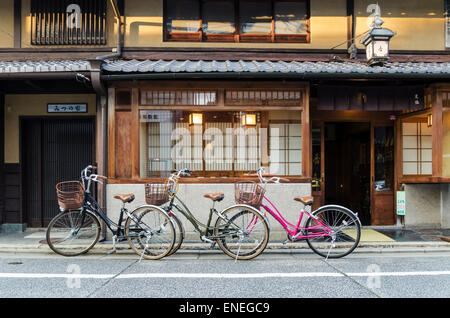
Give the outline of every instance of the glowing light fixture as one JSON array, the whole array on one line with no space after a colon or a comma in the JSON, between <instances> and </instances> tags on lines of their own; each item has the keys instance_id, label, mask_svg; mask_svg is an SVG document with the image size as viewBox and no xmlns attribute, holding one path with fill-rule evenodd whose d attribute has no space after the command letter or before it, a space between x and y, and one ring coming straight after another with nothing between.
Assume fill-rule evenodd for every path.
<instances>
[{"instance_id":1,"label":"glowing light fixture","mask_svg":"<svg viewBox=\"0 0 450 318\"><path fill-rule=\"evenodd\" d=\"M428 114L427 117L427 126L430 127L432 126L432 114Z\"/></svg>"},{"instance_id":2,"label":"glowing light fixture","mask_svg":"<svg viewBox=\"0 0 450 318\"><path fill-rule=\"evenodd\" d=\"M203 115L200 113L190 113L189 116L189 125L201 125L203 121Z\"/></svg>"},{"instance_id":3,"label":"glowing light fixture","mask_svg":"<svg viewBox=\"0 0 450 318\"><path fill-rule=\"evenodd\" d=\"M246 127L247 126L256 126L257 124L257 119L256 114L248 113L243 113L241 117L241 122L242 126Z\"/></svg>"}]
</instances>

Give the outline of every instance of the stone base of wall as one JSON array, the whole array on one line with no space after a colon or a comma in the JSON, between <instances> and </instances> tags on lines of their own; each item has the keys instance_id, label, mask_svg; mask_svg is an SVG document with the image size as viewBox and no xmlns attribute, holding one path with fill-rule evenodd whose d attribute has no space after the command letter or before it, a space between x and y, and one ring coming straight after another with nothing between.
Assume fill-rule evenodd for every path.
<instances>
[{"instance_id":1,"label":"stone base of wall","mask_svg":"<svg viewBox=\"0 0 450 318\"><path fill-rule=\"evenodd\" d=\"M27 226L27 224L17 224L8 223L0 225L0 232L3 233L20 232L24 232Z\"/></svg>"},{"instance_id":2,"label":"stone base of wall","mask_svg":"<svg viewBox=\"0 0 450 318\"><path fill-rule=\"evenodd\" d=\"M410 227L425 227L446 228L450 228L450 184L405 184L406 204L405 226Z\"/></svg>"},{"instance_id":3,"label":"stone base of wall","mask_svg":"<svg viewBox=\"0 0 450 318\"><path fill-rule=\"evenodd\" d=\"M206 193L224 192L225 196L223 201L216 203L215 207L218 211L222 210L231 205L235 204L234 197L234 184L180 184L179 190L177 195L188 207L196 218L202 223L206 223L212 203L212 200L202 197ZM296 196L307 196L311 195L311 184L307 183L291 184L269 184L267 187L267 195L271 200L275 204L286 220L297 225L300 210L302 206L299 202L292 200ZM107 211L108 217L114 221L118 220L120 209L122 204L121 200L113 199L114 194L134 193L136 198L131 204L125 204L130 211L142 205L146 205L145 198L145 186L142 184L111 184L107 186ZM270 240L278 241L287 239L286 233L281 226L271 215L267 214L267 218L270 226ZM182 221L186 232L186 240L199 240L199 236L194 230L194 228L187 219L180 215ZM216 219L213 217L212 225Z\"/></svg>"}]
</instances>

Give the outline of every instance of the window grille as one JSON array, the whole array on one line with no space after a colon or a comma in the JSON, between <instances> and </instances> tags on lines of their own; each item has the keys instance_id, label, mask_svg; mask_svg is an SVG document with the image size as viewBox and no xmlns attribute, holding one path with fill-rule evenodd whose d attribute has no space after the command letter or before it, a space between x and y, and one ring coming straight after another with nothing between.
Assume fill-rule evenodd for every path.
<instances>
[{"instance_id":1,"label":"window grille","mask_svg":"<svg viewBox=\"0 0 450 318\"><path fill-rule=\"evenodd\" d=\"M106 45L106 22L107 0L31 0L31 43L34 45Z\"/></svg>"}]
</instances>

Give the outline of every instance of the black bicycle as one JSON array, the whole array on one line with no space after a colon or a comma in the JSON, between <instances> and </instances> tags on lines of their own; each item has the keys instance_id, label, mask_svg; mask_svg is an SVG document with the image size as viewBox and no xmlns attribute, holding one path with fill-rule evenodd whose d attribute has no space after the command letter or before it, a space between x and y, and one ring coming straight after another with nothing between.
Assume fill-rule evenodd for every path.
<instances>
[{"instance_id":1,"label":"black bicycle","mask_svg":"<svg viewBox=\"0 0 450 318\"><path fill-rule=\"evenodd\" d=\"M160 207L144 205L137 208L130 212L124 205L132 202L135 198L134 194L118 194L113 197L123 202L120 212L118 223L113 222L105 213L92 195L91 190L93 182L103 183L99 179L107 181L106 177L93 173L96 168L96 164L85 167L81 173L81 181L67 181L58 183L56 187L58 200L61 212L50 221L46 234L46 239L49 246L54 252L64 256L76 256L86 253L98 242L101 232L100 220L103 220L112 235L113 241L113 253L117 242L127 240L130 246L141 258L150 259L159 259L169 254L173 247L175 240L175 231L173 222L166 212Z\"/></svg>"}]
</instances>

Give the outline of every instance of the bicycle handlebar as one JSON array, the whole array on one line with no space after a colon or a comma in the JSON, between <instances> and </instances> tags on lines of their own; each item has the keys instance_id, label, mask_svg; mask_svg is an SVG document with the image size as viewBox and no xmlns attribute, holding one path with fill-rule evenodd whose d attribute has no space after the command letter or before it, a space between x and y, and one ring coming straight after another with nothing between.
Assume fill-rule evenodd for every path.
<instances>
[{"instance_id":1,"label":"bicycle handlebar","mask_svg":"<svg viewBox=\"0 0 450 318\"><path fill-rule=\"evenodd\" d=\"M265 167L261 167L257 170L257 174L259 178L261 183L265 183L264 184L273 182L274 183L280 183L280 181L285 182L289 182L290 180L285 178L277 177L272 177L269 179L265 179L263 176L263 172L265 171Z\"/></svg>"}]
</instances>

